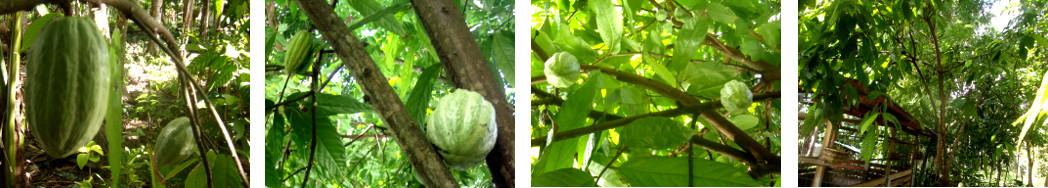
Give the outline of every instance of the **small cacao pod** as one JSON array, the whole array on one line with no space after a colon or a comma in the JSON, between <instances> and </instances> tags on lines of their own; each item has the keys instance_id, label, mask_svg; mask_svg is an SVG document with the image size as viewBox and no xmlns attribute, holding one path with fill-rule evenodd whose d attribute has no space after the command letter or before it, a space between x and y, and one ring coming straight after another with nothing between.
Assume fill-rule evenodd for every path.
<instances>
[{"instance_id":1,"label":"small cacao pod","mask_svg":"<svg viewBox=\"0 0 1048 188\"><path fill-rule=\"evenodd\" d=\"M575 56L567 52L560 52L555 54L546 61L544 72L547 78L547 82L556 87L561 88L566 88L576 83L579 78L579 74L580 66Z\"/></svg>"},{"instance_id":2,"label":"small cacao pod","mask_svg":"<svg viewBox=\"0 0 1048 188\"><path fill-rule=\"evenodd\" d=\"M727 83L724 86L721 90L721 102L724 107L730 112L738 114L748 113L747 112L752 102L752 93L749 89L746 84L735 80L732 80Z\"/></svg>"},{"instance_id":3,"label":"small cacao pod","mask_svg":"<svg viewBox=\"0 0 1048 188\"><path fill-rule=\"evenodd\" d=\"M157 138L154 148L154 152L158 165L176 165L194 154L196 149L190 121L187 117L179 117L169 122L161 131Z\"/></svg>"},{"instance_id":4,"label":"small cacao pod","mask_svg":"<svg viewBox=\"0 0 1048 188\"><path fill-rule=\"evenodd\" d=\"M100 32L93 20L83 17L59 17L51 20L39 32L28 52L26 70L25 99L25 113L29 127L38 142L40 142L48 155L54 158L62 158L74 153L81 147L89 142L99 131L106 112L111 83L111 73L107 42Z\"/></svg>"},{"instance_id":5,"label":"small cacao pod","mask_svg":"<svg viewBox=\"0 0 1048 188\"><path fill-rule=\"evenodd\" d=\"M433 112L427 117L426 136L438 149L445 162L450 166L457 169L464 170L478 163L482 162L493 147L496 141L496 130L495 111L492 105L476 92L460 89L450 94L440 98Z\"/></svg>"},{"instance_id":6,"label":"small cacao pod","mask_svg":"<svg viewBox=\"0 0 1048 188\"><path fill-rule=\"evenodd\" d=\"M309 32L305 30L300 30L294 34L290 41L285 54L285 65L284 70L287 75L291 75L303 71L308 61L307 57L311 54L311 49L313 45L313 38Z\"/></svg>"}]
</instances>

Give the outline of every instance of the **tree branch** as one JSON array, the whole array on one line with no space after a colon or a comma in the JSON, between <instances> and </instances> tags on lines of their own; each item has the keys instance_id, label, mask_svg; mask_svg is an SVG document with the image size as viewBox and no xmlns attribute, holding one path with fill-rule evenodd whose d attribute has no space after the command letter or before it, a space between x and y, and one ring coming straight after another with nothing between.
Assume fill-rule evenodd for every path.
<instances>
[{"instance_id":1,"label":"tree branch","mask_svg":"<svg viewBox=\"0 0 1048 188\"><path fill-rule=\"evenodd\" d=\"M295 0L312 22L316 28L328 41L353 77L358 81L366 95L371 96L373 108L381 119L387 124L404 154L418 174L421 182L428 187L457 187L458 183L454 179L448 169L437 155L436 150L419 128L418 124L412 117L396 93L388 83L386 78L368 54L361 43L326 2L322 0Z\"/></svg>"},{"instance_id":2,"label":"tree branch","mask_svg":"<svg viewBox=\"0 0 1048 188\"><path fill-rule=\"evenodd\" d=\"M476 41L470 31L462 14L455 3L451 0L412 0L412 4L438 55L439 59L452 83L457 87L477 92L493 105L496 111L497 131L496 144L486 158L488 167L491 172L496 186L501 187L514 187L514 136L514 107L507 102L503 86L496 83L495 71L491 70Z\"/></svg>"}]
</instances>

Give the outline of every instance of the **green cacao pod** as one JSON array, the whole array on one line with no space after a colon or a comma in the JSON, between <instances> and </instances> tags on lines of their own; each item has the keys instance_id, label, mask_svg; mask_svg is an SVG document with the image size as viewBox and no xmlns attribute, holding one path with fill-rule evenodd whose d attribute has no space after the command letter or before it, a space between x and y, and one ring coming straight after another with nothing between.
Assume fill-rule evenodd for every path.
<instances>
[{"instance_id":1,"label":"green cacao pod","mask_svg":"<svg viewBox=\"0 0 1048 188\"><path fill-rule=\"evenodd\" d=\"M190 121L187 117L179 117L169 122L162 130L157 138L154 148L154 152L158 165L176 165L194 154L196 149Z\"/></svg>"},{"instance_id":2,"label":"green cacao pod","mask_svg":"<svg viewBox=\"0 0 1048 188\"><path fill-rule=\"evenodd\" d=\"M313 45L313 38L310 33L305 30L301 30L295 33L290 41L285 54L285 74L290 75L300 72L305 68L308 61L307 58L311 53L311 48Z\"/></svg>"},{"instance_id":3,"label":"green cacao pod","mask_svg":"<svg viewBox=\"0 0 1048 188\"><path fill-rule=\"evenodd\" d=\"M457 169L464 170L478 163L482 162L493 147L496 141L496 130L495 111L491 103L487 101L478 93L461 89L439 99L436 107L427 119L426 136L438 149L445 162L450 166Z\"/></svg>"},{"instance_id":4,"label":"green cacao pod","mask_svg":"<svg viewBox=\"0 0 1048 188\"><path fill-rule=\"evenodd\" d=\"M747 113L750 106L752 102L752 93L744 83L734 80L727 82L721 90L721 102L724 107L730 112L740 114Z\"/></svg>"},{"instance_id":5,"label":"green cacao pod","mask_svg":"<svg viewBox=\"0 0 1048 188\"><path fill-rule=\"evenodd\" d=\"M575 56L567 52L560 52L555 54L545 62L545 67L544 72L547 78L547 82L556 87L562 88L566 88L576 83L579 78L579 74L580 66Z\"/></svg>"},{"instance_id":6,"label":"green cacao pod","mask_svg":"<svg viewBox=\"0 0 1048 188\"><path fill-rule=\"evenodd\" d=\"M93 139L100 129L107 107L107 101L111 87L110 62L107 42L91 19L83 17L59 17L51 20L39 32L28 52L25 91L25 114L30 128L37 141L41 143L47 154L55 158L62 158L76 152L81 147Z\"/></svg>"}]
</instances>

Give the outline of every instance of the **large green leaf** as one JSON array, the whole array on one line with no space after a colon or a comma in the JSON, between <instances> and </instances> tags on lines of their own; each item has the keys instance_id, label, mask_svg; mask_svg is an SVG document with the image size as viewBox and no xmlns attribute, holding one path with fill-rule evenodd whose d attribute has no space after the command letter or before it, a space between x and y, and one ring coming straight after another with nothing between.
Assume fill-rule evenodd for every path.
<instances>
[{"instance_id":1,"label":"large green leaf","mask_svg":"<svg viewBox=\"0 0 1048 188\"><path fill-rule=\"evenodd\" d=\"M501 32L493 36L494 40L492 45L493 56L494 62L501 73L503 74L506 81L511 87L515 87L515 72L514 68L515 64L514 57L514 44L512 32L505 31L507 32Z\"/></svg>"},{"instance_id":2,"label":"large green leaf","mask_svg":"<svg viewBox=\"0 0 1048 188\"><path fill-rule=\"evenodd\" d=\"M1029 130L1038 119L1044 115L1048 108L1045 108L1045 101L1048 97L1045 96L1048 95L1048 71L1042 78L1041 85L1037 92L1036 96L1029 110L1023 115L1014 122L1013 121L1013 126L1018 124L1019 122L1023 122L1023 126L1021 130L1020 136L1018 137L1016 147L1020 146L1022 142Z\"/></svg>"},{"instance_id":3,"label":"large green leaf","mask_svg":"<svg viewBox=\"0 0 1048 188\"><path fill-rule=\"evenodd\" d=\"M708 24L706 20L698 17L686 18L683 28L677 31L677 36L676 45L673 49L673 57L671 63L667 67L674 70L679 70L691 65L689 63L693 57L697 54L699 48L705 40Z\"/></svg>"},{"instance_id":4,"label":"large green leaf","mask_svg":"<svg viewBox=\"0 0 1048 188\"><path fill-rule=\"evenodd\" d=\"M736 77L736 70L721 63L691 63L686 65L688 66L679 74L680 79L684 82L680 85L685 88L688 93L702 96L708 98L719 98L721 88L722 90L724 84Z\"/></svg>"},{"instance_id":5,"label":"large green leaf","mask_svg":"<svg viewBox=\"0 0 1048 188\"><path fill-rule=\"evenodd\" d=\"M371 105L358 101L354 97L345 95L336 95L325 93L317 93L316 96L318 103L317 108L320 113L317 115L329 116L339 114L350 114L373 111Z\"/></svg>"},{"instance_id":6,"label":"large green leaf","mask_svg":"<svg viewBox=\"0 0 1048 188\"><path fill-rule=\"evenodd\" d=\"M32 44L40 30L53 18L64 16L59 13L49 13L33 20L29 25L23 34L21 41L22 41L21 47L18 51L22 52L26 51Z\"/></svg>"},{"instance_id":7,"label":"large green leaf","mask_svg":"<svg viewBox=\"0 0 1048 188\"><path fill-rule=\"evenodd\" d=\"M632 186L647 187L684 187L688 186L688 159L675 157L636 157L622 164L619 168L620 172ZM697 159L693 159L693 185L700 187L754 187L761 186L742 169L726 164L707 160Z\"/></svg>"},{"instance_id":8,"label":"large green leaf","mask_svg":"<svg viewBox=\"0 0 1048 188\"><path fill-rule=\"evenodd\" d=\"M344 172L345 164L343 164L346 160L345 149L338 131L328 117L317 114L315 124L313 120L314 117L312 113L308 111L304 112L298 109L290 108L286 111L292 130L293 139L298 147L299 151L308 151L313 134L313 126L316 126L316 139L315 168L322 177L333 179L340 177Z\"/></svg>"},{"instance_id":9,"label":"large green leaf","mask_svg":"<svg viewBox=\"0 0 1048 188\"><path fill-rule=\"evenodd\" d=\"M608 47L611 54L617 54L621 48L621 40L623 36L623 24L622 15L615 6L611 0L591 0L589 4L593 10L597 20L597 27L603 40Z\"/></svg>"},{"instance_id":10,"label":"large green leaf","mask_svg":"<svg viewBox=\"0 0 1048 188\"><path fill-rule=\"evenodd\" d=\"M616 128L620 134L620 141L623 146L634 148L666 149L673 148L683 145L694 135L696 131L683 126L679 122L669 118L663 117L646 117L634 121L621 128Z\"/></svg>"},{"instance_id":11,"label":"large green leaf","mask_svg":"<svg viewBox=\"0 0 1048 188\"><path fill-rule=\"evenodd\" d=\"M442 66L441 64L435 64L426 68L416 82L407 100L405 105L416 121L421 123L425 121L426 111L429 106L429 102L432 97L433 84L438 76Z\"/></svg>"},{"instance_id":12,"label":"large green leaf","mask_svg":"<svg viewBox=\"0 0 1048 188\"><path fill-rule=\"evenodd\" d=\"M733 24L736 17L734 11L727 7L719 3L711 2L713 3L708 4L707 9L707 14L714 20L723 24Z\"/></svg>"},{"instance_id":13,"label":"large green leaf","mask_svg":"<svg viewBox=\"0 0 1048 188\"><path fill-rule=\"evenodd\" d=\"M351 6L358 11L362 15L372 15L381 12L386 6L379 3L374 0L343 0L342 3L345 3ZM394 15L388 15L384 16L375 23L375 24L395 34L400 35L405 34L405 30L403 24L394 18Z\"/></svg>"},{"instance_id":14,"label":"large green leaf","mask_svg":"<svg viewBox=\"0 0 1048 188\"><path fill-rule=\"evenodd\" d=\"M589 113L593 107L593 101L596 95L596 91L595 82L587 81L573 93L568 96L558 113L555 115L554 120L560 131L566 131L582 127L585 123ZM580 138L574 138L550 143L542 152L532 172L539 174L558 169L571 167L577 152L577 144ZM546 138L553 138L552 134Z\"/></svg>"},{"instance_id":15,"label":"large green leaf","mask_svg":"<svg viewBox=\"0 0 1048 188\"><path fill-rule=\"evenodd\" d=\"M741 130L747 130L757 126L760 122L760 119L756 116L748 114L744 114L740 115L736 115L732 117L731 117L730 121Z\"/></svg>"},{"instance_id":16,"label":"large green leaf","mask_svg":"<svg viewBox=\"0 0 1048 188\"><path fill-rule=\"evenodd\" d=\"M406 4L400 4L387 7L383 9L372 14L368 15L362 19L353 23L348 26L350 30L354 30L368 23L379 21L377 22L388 22L388 18L393 15L401 11L407 10L411 8L410 4L404 3ZM377 23L380 24L390 24L388 23ZM391 26L395 27L396 24L392 24ZM366 4L362 6L367 6ZM381 27L386 27L385 25Z\"/></svg>"},{"instance_id":17,"label":"large green leaf","mask_svg":"<svg viewBox=\"0 0 1048 188\"><path fill-rule=\"evenodd\" d=\"M862 142L861 148L860 150L862 155L862 159L868 163L873 156L876 151L877 141L880 134L877 127L875 127L866 132Z\"/></svg>"},{"instance_id":18,"label":"large green leaf","mask_svg":"<svg viewBox=\"0 0 1048 188\"><path fill-rule=\"evenodd\" d=\"M532 186L535 187L594 187L595 185L594 178L587 172L573 168L565 168L541 174L532 178Z\"/></svg>"},{"instance_id":19,"label":"large green leaf","mask_svg":"<svg viewBox=\"0 0 1048 188\"><path fill-rule=\"evenodd\" d=\"M875 121L881 113L879 112L875 112L871 114L873 115L866 115L861 122L861 126L860 133L862 133L866 132L866 131L870 125L873 125Z\"/></svg>"}]
</instances>

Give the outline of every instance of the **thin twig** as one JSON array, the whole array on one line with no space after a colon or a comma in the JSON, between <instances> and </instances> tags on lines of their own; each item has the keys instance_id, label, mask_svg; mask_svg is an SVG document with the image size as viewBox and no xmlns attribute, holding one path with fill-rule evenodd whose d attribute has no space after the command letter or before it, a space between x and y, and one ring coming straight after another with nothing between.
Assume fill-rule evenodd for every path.
<instances>
[{"instance_id":1,"label":"thin twig","mask_svg":"<svg viewBox=\"0 0 1048 188\"><path fill-rule=\"evenodd\" d=\"M598 175L596 179L595 180L595 186L600 186L596 184L598 184L600 179L606 171L607 169L611 167L616 160L627 150L626 147L620 147L616 155L609 161L607 165L604 166L604 167Z\"/></svg>"},{"instance_id":2,"label":"thin twig","mask_svg":"<svg viewBox=\"0 0 1048 188\"><path fill-rule=\"evenodd\" d=\"M311 170L315 159L315 155L317 142L317 131L316 133L317 125L317 109L317 102L316 95L312 95L311 107L312 123L312 132L310 146L310 155L308 160L304 178L302 183L302 187L305 188L307 184ZM316 81L319 81L318 75L320 71L319 66L320 63L319 58L321 57L318 53L318 60L314 62L313 70L312 75L312 86L311 90L316 91L319 86Z\"/></svg>"},{"instance_id":3,"label":"thin twig","mask_svg":"<svg viewBox=\"0 0 1048 188\"><path fill-rule=\"evenodd\" d=\"M694 147L690 144L687 145L688 149L688 187L694 187ZM690 126L691 130L695 130L698 119L698 115L694 114L691 119Z\"/></svg>"},{"instance_id":4,"label":"thin twig","mask_svg":"<svg viewBox=\"0 0 1048 188\"><path fill-rule=\"evenodd\" d=\"M212 172L210 168L210 164L207 158L207 147L204 146L204 142L202 138L201 139L202 130L200 126L196 111L196 104L192 98L191 89L186 82L188 82L184 77L180 80L183 82L182 87L183 93L187 107L188 118L190 119L190 123L196 144L199 146L198 151L202 157L201 158L206 174L207 184L209 188L213 187L213 183Z\"/></svg>"}]
</instances>

